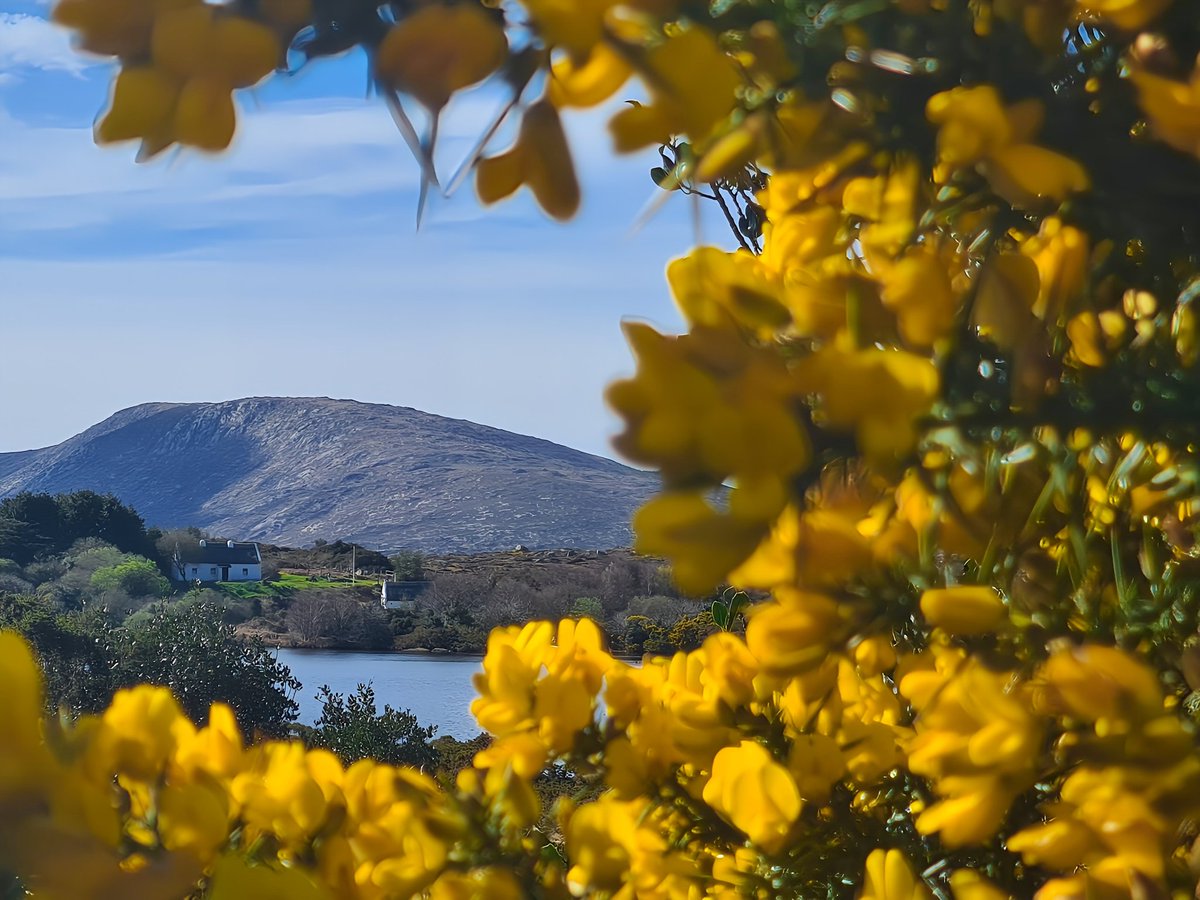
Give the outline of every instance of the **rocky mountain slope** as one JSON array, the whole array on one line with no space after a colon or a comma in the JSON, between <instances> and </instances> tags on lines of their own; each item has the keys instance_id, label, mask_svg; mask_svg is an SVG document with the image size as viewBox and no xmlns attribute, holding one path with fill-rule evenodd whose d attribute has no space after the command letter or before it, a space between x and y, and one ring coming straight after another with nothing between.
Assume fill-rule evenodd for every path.
<instances>
[{"instance_id":1,"label":"rocky mountain slope","mask_svg":"<svg viewBox=\"0 0 1200 900\"><path fill-rule=\"evenodd\" d=\"M45 449L0 454L0 497L25 490L50 493L83 489L114 494L160 528L196 525L216 535L297 546L341 538L387 551L406 548L438 553L493 551L517 546L603 549L630 544L629 515L656 487L653 475L547 441L406 408L321 398L251 398L220 403L144 404L120 412L65 442Z\"/></svg>"}]
</instances>

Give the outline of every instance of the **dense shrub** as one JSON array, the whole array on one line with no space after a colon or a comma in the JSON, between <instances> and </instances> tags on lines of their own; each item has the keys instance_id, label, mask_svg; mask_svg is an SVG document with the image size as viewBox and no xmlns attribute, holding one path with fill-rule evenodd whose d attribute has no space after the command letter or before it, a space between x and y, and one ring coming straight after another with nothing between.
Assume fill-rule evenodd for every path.
<instances>
[{"instance_id":1,"label":"dense shrub","mask_svg":"<svg viewBox=\"0 0 1200 900\"><path fill-rule=\"evenodd\" d=\"M332 692L326 685L319 689L322 711L313 728L305 731L306 744L332 750L346 765L367 758L394 765L406 765L429 771L434 769L438 756L431 744L436 728L422 726L409 710L397 710L386 704L382 711L378 711L373 687L368 684L359 684L355 693L347 695Z\"/></svg>"},{"instance_id":2,"label":"dense shrub","mask_svg":"<svg viewBox=\"0 0 1200 900\"><path fill-rule=\"evenodd\" d=\"M240 728L251 735L283 736L299 711L293 698L300 685L268 649L255 642L238 639L231 628L221 622L221 610L199 603L178 609L166 606L156 608L151 618L113 633L114 655L118 663L112 677L117 688L149 683L170 688L184 711L194 722L206 722L209 708L215 701L231 706Z\"/></svg>"}]
</instances>

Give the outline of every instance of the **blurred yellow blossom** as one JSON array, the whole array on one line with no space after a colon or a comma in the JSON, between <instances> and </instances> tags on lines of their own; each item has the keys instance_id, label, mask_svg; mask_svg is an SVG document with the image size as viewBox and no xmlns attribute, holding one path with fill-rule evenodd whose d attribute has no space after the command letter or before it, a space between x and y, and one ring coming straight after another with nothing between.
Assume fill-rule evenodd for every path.
<instances>
[{"instance_id":1,"label":"blurred yellow blossom","mask_svg":"<svg viewBox=\"0 0 1200 900\"><path fill-rule=\"evenodd\" d=\"M444 5L435 3L418 9L389 30L379 47L375 67L381 78L412 96L431 110L439 110L447 104L454 93L486 78L504 62L508 49L503 30L496 18L477 6L466 4Z\"/></svg>"},{"instance_id":2,"label":"blurred yellow blossom","mask_svg":"<svg viewBox=\"0 0 1200 900\"><path fill-rule=\"evenodd\" d=\"M928 890L913 872L911 866L901 851L892 849L875 849L868 855L864 877L864 884L860 896L861 900L925 900L931 896Z\"/></svg>"},{"instance_id":3,"label":"blurred yellow blossom","mask_svg":"<svg viewBox=\"0 0 1200 900\"><path fill-rule=\"evenodd\" d=\"M477 166L476 187L480 200L486 204L494 203L512 194L522 185L528 185L541 207L554 218L567 219L574 215L580 203L579 187L558 113L549 102L542 101L531 106L524 114L519 135L513 147L504 153L480 160Z\"/></svg>"},{"instance_id":4,"label":"blurred yellow blossom","mask_svg":"<svg viewBox=\"0 0 1200 900\"><path fill-rule=\"evenodd\" d=\"M765 748L758 743L743 741L736 747L727 747L719 752L714 759L710 778L704 788L703 799L743 832L755 843L769 850L777 849L786 837L789 828L799 815L802 805L799 791L789 771L773 759Z\"/></svg>"},{"instance_id":5,"label":"blurred yellow blossom","mask_svg":"<svg viewBox=\"0 0 1200 900\"><path fill-rule=\"evenodd\" d=\"M920 604L922 613L931 625L942 628L954 635L974 635L985 634L999 630L1008 619L1007 611L1003 600L993 588L985 586L958 586L946 588L926 590L921 597Z\"/></svg>"}]
</instances>

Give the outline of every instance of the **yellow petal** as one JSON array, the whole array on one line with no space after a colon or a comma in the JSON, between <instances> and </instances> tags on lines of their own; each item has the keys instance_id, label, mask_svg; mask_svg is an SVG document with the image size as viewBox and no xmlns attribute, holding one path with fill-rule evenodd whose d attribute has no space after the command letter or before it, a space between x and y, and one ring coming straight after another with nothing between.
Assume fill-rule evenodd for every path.
<instances>
[{"instance_id":1,"label":"yellow petal","mask_svg":"<svg viewBox=\"0 0 1200 900\"><path fill-rule=\"evenodd\" d=\"M229 83L209 77L199 76L189 80L181 91L176 109L174 125L176 138L179 142L205 150L216 151L226 149L232 141L236 126L236 115L232 98L232 88Z\"/></svg>"},{"instance_id":2,"label":"yellow petal","mask_svg":"<svg viewBox=\"0 0 1200 900\"><path fill-rule=\"evenodd\" d=\"M96 125L95 137L99 144L140 138L159 133L170 126L180 90L180 84L176 79L154 66L128 66L122 68L114 82L112 97L108 110Z\"/></svg>"}]
</instances>

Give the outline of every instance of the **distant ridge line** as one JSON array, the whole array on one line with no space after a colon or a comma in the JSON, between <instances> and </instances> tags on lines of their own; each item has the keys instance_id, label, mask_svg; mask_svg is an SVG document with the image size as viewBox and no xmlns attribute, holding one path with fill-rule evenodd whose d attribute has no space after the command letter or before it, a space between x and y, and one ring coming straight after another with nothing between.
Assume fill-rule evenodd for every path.
<instances>
[{"instance_id":1,"label":"distant ridge line","mask_svg":"<svg viewBox=\"0 0 1200 900\"><path fill-rule=\"evenodd\" d=\"M123 409L58 445L0 454L0 497L26 490L47 493L84 489L113 493L159 527L192 525L245 539L302 546L321 540L347 539L384 550L406 548L438 553L498 551L514 547L607 549L631 544L630 515L657 487L654 475L543 439L406 407L323 397L252 397L212 403L146 403Z\"/></svg>"}]
</instances>

